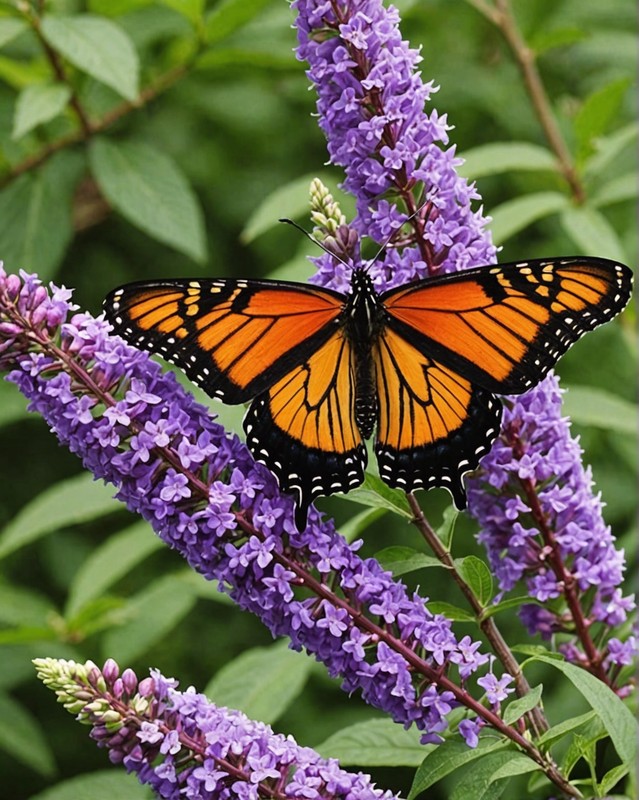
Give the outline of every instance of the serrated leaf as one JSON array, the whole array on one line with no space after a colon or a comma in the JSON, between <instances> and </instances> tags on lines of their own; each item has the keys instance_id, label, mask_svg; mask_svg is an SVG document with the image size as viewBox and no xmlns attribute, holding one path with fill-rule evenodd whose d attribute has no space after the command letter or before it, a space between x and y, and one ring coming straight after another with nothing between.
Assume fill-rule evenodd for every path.
<instances>
[{"instance_id":1,"label":"serrated leaf","mask_svg":"<svg viewBox=\"0 0 639 800\"><path fill-rule=\"evenodd\" d=\"M610 83L592 93L584 102L574 120L574 129L577 142L577 161L582 164L595 150L593 143L595 139L603 134L609 125L617 116L624 96L631 83L631 78L621 78Z\"/></svg>"},{"instance_id":2,"label":"serrated leaf","mask_svg":"<svg viewBox=\"0 0 639 800\"><path fill-rule=\"evenodd\" d=\"M26 708L4 693L0 693L0 718L6 722L0 728L0 748L6 753L42 776L50 778L55 772L55 766L53 757L47 742L42 732L42 727Z\"/></svg>"},{"instance_id":3,"label":"serrated leaf","mask_svg":"<svg viewBox=\"0 0 639 800\"><path fill-rule=\"evenodd\" d=\"M350 491L345 495L335 495L345 500L376 508L387 509L411 520L413 516L404 493L397 489L392 489L377 476L367 472L363 484L359 487Z\"/></svg>"},{"instance_id":4,"label":"serrated leaf","mask_svg":"<svg viewBox=\"0 0 639 800\"><path fill-rule=\"evenodd\" d=\"M492 221L490 226L495 244L499 245L515 234L537 221L557 213L568 206L569 201L567 197L559 192L548 191L534 193L510 200L492 209L491 213Z\"/></svg>"},{"instance_id":5,"label":"serrated leaf","mask_svg":"<svg viewBox=\"0 0 639 800\"><path fill-rule=\"evenodd\" d=\"M219 705L241 710L251 718L269 724L274 724L290 706L303 689L313 664L312 660L303 654L290 650L285 642L280 642L269 647L254 648L246 651L223 667L215 676L205 689L205 694Z\"/></svg>"},{"instance_id":6,"label":"serrated leaf","mask_svg":"<svg viewBox=\"0 0 639 800\"><path fill-rule=\"evenodd\" d=\"M95 771L66 780L40 793L30 796L30 800L84 800L130 800L150 800L154 796L147 787L140 784L135 776L113 768L105 771Z\"/></svg>"},{"instance_id":7,"label":"serrated leaf","mask_svg":"<svg viewBox=\"0 0 639 800\"><path fill-rule=\"evenodd\" d=\"M138 94L139 68L138 56L132 43L127 34L115 23L105 18L86 14L74 16L56 16L48 13L42 20L41 30L48 43L78 68L113 89L130 102L135 100Z\"/></svg>"},{"instance_id":8,"label":"serrated leaf","mask_svg":"<svg viewBox=\"0 0 639 800\"><path fill-rule=\"evenodd\" d=\"M323 758L337 758L342 765L356 765L368 768L378 766L397 766L415 767L419 765L433 746L420 744L421 733L414 728L406 730L388 718L368 720L351 725L333 734L315 748Z\"/></svg>"},{"instance_id":9,"label":"serrated leaf","mask_svg":"<svg viewBox=\"0 0 639 800\"><path fill-rule=\"evenodd\" d=\"M106 486L100 481L94 481L91 475L83 473L75 477L61 481L39 495L22 509L3 530L0 536L0 559L48 534L63 527L81 523L118 510L118 504L113 501L113 486Z\"/></svg>"},{"instance_id":10,"label":"serrated leaf","mask_svg":"<svg viewBox=\"0 0 639 800\"><path fill-rule=\"evenodd\" d=\"M455 561L456 567L463 580L468 584L479 601L483 605L487 605L493 594L493 579L489 568L483 561L475 556L469 556Z\"/></svg>"},{"instance_id":11,"label":"serrated leaf","mask_svg":"<svg viewBox=\"0 0 639 800\"><path fill-rule=\"evenodd\" d=\"M305 216L310 217L310 199L309 188L312 180L318 177L335 197L342 195L333 173L321 172L304 175L278 188L272 192L262 201L249 218L241 234L241 241L247 244L279 223L278 220L283 217L294 218Z\"/></svg>"},{"instance_id":12,"label":"serrated leaf","mask_svg":"<svg viewBox=\"0 0 639 800\"><path fill-rule=\"evenodd\" d=\"M477 748L471 749L464 743L457 741L449 740L436 747L424 759L416 772L407 800L411 800L446 776L470 763L479 759L484 759L493 751L502 749L506 746L500 742L487 743L485 739L480 741Z\"/></svg>"},{"instance_id":13,"label":"serrated leaf","mask_svg":"<svg viewBox=\"0 0 639 800\"><path fill-rule=\"evenodd\" d=\"M585 426L620 432L632 436L636 436L638 430L637 405L607 391L596 387L577 386L571 385L563 397L562 412L568 415L572 421Z\"/></svg>"},{"instance_id":14,"label":"serrated leaf","mask_svg":"<svg viewBox=\"0 0 639 800\"><path fill-rule=\"evenodd\" d=\"M374 555L383 568L392 572L393 576L396 577L425 568L432 567L441 567L442 565L438 559L415 550L413 548L401 546L393 546L383 549Z\"/></svg>"},{"instance_id":15,"label":"serrated leaf","mask_svg":"<svg viewBox=\"0 0 639 800\"><path fill-rule=\"evenodd\" d=\"M570 207L563 210L560 219L562 227L582 252L604 257L624 263L626 259L623 248L617 234L605 217L596 209L589 207Z\"/></svg>"},{"instance_id":16,"label":"serrated leaf","mask_svg":"<svg viewBox=\"0 0 639 800\"><path fill-rule=\"evenodd\" d=\"M206 258L206 250L203 215L194 193L176 163L165 154L147 144L135 142L115 143L104 138L93 140L90 150L90 164L100 188L113 207L132 223L154 238L179 250L202 264Z\"/></svg>"},{"instance_id":17,"label":"serrated leaf","mask_svg":"<svg viewBox=\"0 0 639 800\"><path fill-rule=\"evenodd\" d=\"M104 658L111 657L120 663L128 663L138 658L157 642L165 638L168 634L189 611L195 602L195 596L188 583L179 573L157 580L133 598L125 609L127 620L120 628L109 630L102 640Z\"/></svg>"},{"instance_id":18,"label":"serrated leaf","mask_svg":"<svg viewBox=\"0 0 639 800\"><path fill-rule=\"evenodd\" d=\"M503 720L507 725L511 725L538 705L542 695L543 687L541 684L533 688L524 696L511 701L505 708L503 715Z\"/></svg>"},{"instance_id":19,"label":"serrated leaf","mask_svg":"<svg viewBox=\"0 0 639 800\"><path fill-rule=\"evenodd\" d=\"M0 49L12 41L29 28L25 20L14 18L0 18Z\"/></svg>"},{"instance_id":20,"label":"serrated leaf","mask_svg":"<svg viewBox=\"0 0 639 800\"><path fill-rule=\"evenodd\" d=\"M23 268L30 272L37 272L41 279L46 280L54 277L55 270L62 258L73 233L71 209L74 189L83 169L84 159L77 153L65 152L57 155L42 168L32 174L21 176L0 192L0 238L5 268L14 271Z\"/></svg>"},{"instance_id":21,"label":"serrated leaf","mask_svg":"<svg viewBox=\"0 0 639 800\"><path fill-rule=\"evenodd\" d=\"M517 170L536 171L557 171L557 163L552 153L546 148L525 142L498 142L479 146L468 151L459 154L464 160L458 171L462 176L472 180L488 175L493 175Z\"/></svg>"},{"instance_id":22,"label":"serrated leaf","mask_svg":"<svg viewBox=\"0 0 639 800\"><path fill-rule=\"evenodd\" d=\"M270 4L272 0L220 0L206 18L206 26L207 42L212 43L225 38L235 31L248 23Z\"/></svg>"},{"instance_id":23,"label":"serrated leaf","mask_svg":"<svg viewBox=\"0 0 639 800\"><path fill-rule=\"evenodd\" d=\"M75 574L70 589L65 614L67 618L75 616L83 606L98 597L152 553L164 547L163 543L153 532L147 522L140 522L119 533L113 535L102 545L93 551Z\"/></svg>"},{"instance_id":24,"label":"serrated leaf","mask_svg":"<svg viewBox=\"0 0 639 800\"><path fill-rule=\"evenodd\" d=\"M72 92L68 86L61 84L36 84L26 87L20 94L16 102L16 107L13 124L12 139L18 139L39 125L49 121L57 116L64 110Z\"/></svg>"},{"instance_id":25,"label":"serrated leaf","mask_svg":"<svg viewBox=\"0 0 639 800\"><path fill-rule=\"evenodd\" d=\"M636 728L635 721L632 714L617 695L605 684L583 669L561 660L557 660L546 655L538 654L535 658L550 665L565 675L582 695L600 718L622 761L632 761L635 756Z\"/></svg>"}]
</instances>

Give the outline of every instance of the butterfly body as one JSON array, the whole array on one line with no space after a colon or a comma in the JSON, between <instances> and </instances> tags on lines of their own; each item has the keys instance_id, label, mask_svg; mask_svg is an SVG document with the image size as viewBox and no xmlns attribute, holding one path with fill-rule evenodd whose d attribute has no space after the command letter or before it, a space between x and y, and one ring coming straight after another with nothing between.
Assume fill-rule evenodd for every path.
<instances>
[{"instance_id":1,"label":"butterfly body","mask_svg":"<svg viewBox=\"0 0 639 800\"><path fill-rule=\"evenodd\" d=\"M210 395L228 403L252 402L244 421L248 447L278 478L282 490L296 496L298 528L305 524L308 506L315 497L352 489L362 483L367 462L366 440L375 432L374 448L382 480L406 491L440 485L449 489L458 507L465 507L464 473L475 468L498 434L502 407L496 394L520 394L539 382L559 358L583 333L609 320L625 306L632 288L629 268L603 259L577 257L484 267L414 282L378 294L366 268L353 269L350 293L283 281L205 280L173 280L132 283L113 291L104 302L107 317L125 338L174 362Z\"/></svg>"}]
</instances>

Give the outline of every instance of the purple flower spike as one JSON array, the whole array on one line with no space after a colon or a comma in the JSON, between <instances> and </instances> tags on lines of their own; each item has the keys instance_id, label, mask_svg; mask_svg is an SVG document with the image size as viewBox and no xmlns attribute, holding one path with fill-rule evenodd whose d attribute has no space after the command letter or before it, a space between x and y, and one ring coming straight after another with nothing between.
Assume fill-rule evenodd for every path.
<instances>
[{"instance_id":1,"label":"purple flower spike","mask_svg":"<svg viewBox=\"0 0 639 800\"><path fill-rule=\"evenodd\" d=\"M350 546L312 510L306 531L298 532L294 524L292 499L281 495L271 474L252 460L245 446L227 434L186 391L147 356L109 335L109 325L86 314L76 314L66 323L62 317L59 292L48 293L32 276L19 281L0 270L0 323L4 325L2 366L59 438L98 477L117 486L119 499L149 522L160 537L208 579L214 580L243 608L256 613L275 636L289 636L293 649L305 649L325 664L331 676L341 676L346 692L360 690L365 701L388 712L396 721L439 735L447 726L446 713L461 702L471 702L470 694L449 678L455 670L464 682L488 659L467 636L458 643L449 620L428 610L423 597L412 595L374 560L357 556L358 543ZM482 707L472 709L481 716Z\"/></svg>"},{"instance_id":2,"label":"purple flower spike","mask_svg":"<svg viewBox=\"0 0 639 800\"><path fill-rule=\"evenodd\" d=\"M392 800L396 795L376 788L367 775L343 771L335 759L323 759L312 749L300 746L289 736L274 733L268 725L253 721L240 712L218 707L192 689L179 691L175 682L152 670L150 679L139 682L132 670L126 670L127 688L117 686L117 663L109 661L102 671L92 662L85 664L53 659L35 659L39 677L78 720L92 727L91 735L101 748L107 749L112 763L122 764L160 797L200 800L206 798L257 800L261 797L337 800Z\"/></svg>"},{"instance_id":3,"label":"purple flower spike","mask_svg":"<svg viewBox=\"0 0 639 800\"><path fill-rule=\"evenodd\" d=\"M319 124L325 133L331 162L345 168L344 188L356 197L358 216L354 226L357 231L382 245L421 204L425 204L411 221L413 233L388 248L384 261L372 265L371 274L380 290L427 275L495 262L495 252L481 212L471 210L471 202L480 198L473 185L458 175L455 168L461 163L448 143L446 116L423 110L436 88L422 80L416 68L422 57L401 38L398 11L375 0L337 2L333 0L295 0L299 46L297 56L309 64L308 76L317 89ZM318 282L340 288L340 271L328 255L315 260L319 267Z\"/></svg>"},{"instance_id":4,"label":"purple flower spike","mask_svg":"<svg viewBox=\"0 0 639 800\"><path fill-rule=\"evenodd\" d=\"M610 529L603 520L601 499L594 494L591 473L581 462L582 449L571 435L569 422L561 414L561 392L556 378L551 375L532 390L508 403L505 408L501 435L481 465L481 473L467 482L469 510L478 520L482 528L479 539L486 546L492 569L503 592L509 591L520 581L524 581L529 595L540 605L523 605L520 615L531 634L538 633L546 639L561 631L577 637L580 647L571 641L559 647L568 659L584 666L603 680L610 682L606 668L615 662L618 640L610 639L608 649L595 647L589 629L595 622L607 633L625 621L634 604L632 598L622 596L619 586L623 578L624 552L615 549Z\"/></svg>"}]
</instances>

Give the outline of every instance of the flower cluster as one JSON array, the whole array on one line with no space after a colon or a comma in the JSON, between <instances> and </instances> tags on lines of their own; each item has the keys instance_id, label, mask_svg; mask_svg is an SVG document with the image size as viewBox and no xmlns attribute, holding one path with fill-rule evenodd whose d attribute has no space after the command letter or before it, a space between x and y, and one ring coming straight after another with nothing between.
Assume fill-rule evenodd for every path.
<instances>
[{"instance_id":1,"label":"flower cluster","mask_svg":"<svg viewBox=\"0 0 639 800\"><path fill-rule=\"evenodd\" d=\"M596 621L611 629L623 623L634 604L632 597L623 597L619 587L623 579L624 557L622 551L615 549L610 529L603 520L601 500L593 492L591 472L583 467L579 443L571 436L569 421L561 415L561 391L555 377L551 375L532 390L506 404L500 437L482 462L480 475L468 481L469 510L481 524L480 540L486 547L492 568L502 592L510 590L521 580L525 581L527 593L539 603L522 606L522 618L531 633L540 633L545 639L560 631L575 632L575 614L587 614L586 628ZM624 644L613 638L608 646L610 652L594 656L600 661L604 655L609 665L628 664L633 645L632 640ZM593 654L586 655L572 643L563 648L568 658L584 664ZM555 602L578 597L577 605Z\"/></svg>"},{"instance_id":2,"label":"flower cluster","mask_svg":"<svg viewBox=\"0 0 639 800\"><path fill-rule=\"evenodd\" d=\"M119 498L148 521L165 542L179 551L194 569L220 585L243 608L256 613L275 636L287 636L296 650L304 648L325 664L331 676L342 676L345 691L360 690L365 700L404 724L415 723L427 736L437 738L447 727L446 715L467 693L445 675L455 668L463 682L487 659L468 637L457 642L450 620L430 612L421 597L412 595L373 559L364 559L313 510L306 531L298 532L294 524L292 500L280 494L274 479L266 469L255 464L246 447L235 437L230 437L188 393L145 354L109 335L109 325L86 314L76 314L64 322L67 292L53 288L51 297L34 277L5 275L0 269L0 367L11 370L9 376L60 438L96 476L117 486Z\"/></svg>"},{"instance_id":3,"label":"flower cluster","mask_svg":"<svg viewBox=\"0 0 639 800\"><path fill-rule=\"evenodd\" d=\"M39 678L56 693L60 702L83 723L92 726L91 736L101 748L107 748L111 761L136 774L141 783L150 786L159 797L204 798L256 800L261 797L339 800L391 800L395 795L375 788L368 775L343 771L335 759L323 759L312 749L299 746L292 737L274 733L268 725L253 721L240 712L218 707L192 689L179 692L176 682L153 670L150 677L140 681L130 668L121 674L118 665L109 658L101 669L91 662L85 664L53 659L35 659Z\"/></svg>"},{"instance_id":4,"label":"flower cluster","mask_svg":"<svg viewBox=\"0 0 639 800\"><path fill-rule=\"evenodd\" d=\"M383 259L370 267L378 288L388 288L425 275L495 262L495 252L481 212L471 210L471 202L479 198L476 189L457 174L456 167L461 163L448 143L446 117L433 110L428 115L424 109L434 89L432 83L424 83L415 68L421 57L402 40L397 9L384 7L379 0L340 2L336 0L295 0L299 46L297 56L309 64L308 75L318 94L319 123L325 133L331 162L345 168L344 188L356 197L358 217L354 225L359 234L385 244L411 214L413 233L391 243ZM317 281L341 289L347 282L347 273L329 257L319 258ZM404 203L401 212L396 201Z\"/></svg>"}]
</instances>

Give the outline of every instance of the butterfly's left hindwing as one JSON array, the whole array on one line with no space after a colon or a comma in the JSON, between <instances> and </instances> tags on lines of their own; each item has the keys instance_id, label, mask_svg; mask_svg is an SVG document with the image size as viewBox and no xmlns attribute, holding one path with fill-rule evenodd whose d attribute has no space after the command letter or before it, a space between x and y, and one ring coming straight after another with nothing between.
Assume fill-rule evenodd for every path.
<instances>
[{"instance_id":1,"label":"butterfly's left hindwing","mask_svg":"<svg viewBox=\"0 0 639 800\"><path fill-rule=\"evenodd\" d=\"M324 343L331 336L343 302L343 296L328 290L288 282L220 280L198 280L192 279L129 284L113 291L105 300L105 312L115 331L137 346L158 353L184 370L188 377L211 395L231 404L246 402L265 390Z\"/></svg>"},{"instance_id":2,"label":"butterfly's left hindwing","mask_svg":"<svg viewBox=\"0 0 639 800\"><path fill-rule=\"evenodd\" d=\"M355 377L352 347L339 330L326 343L254 401L247 413L244 423L248 444L256 459L267 466L276 476L283 491L294 493L297 504L296 522L301 530L305 526L308 507L315 497L340 492L346 492L362 483L368 455L355 419Z\"/></svg>"}]
</instances>

